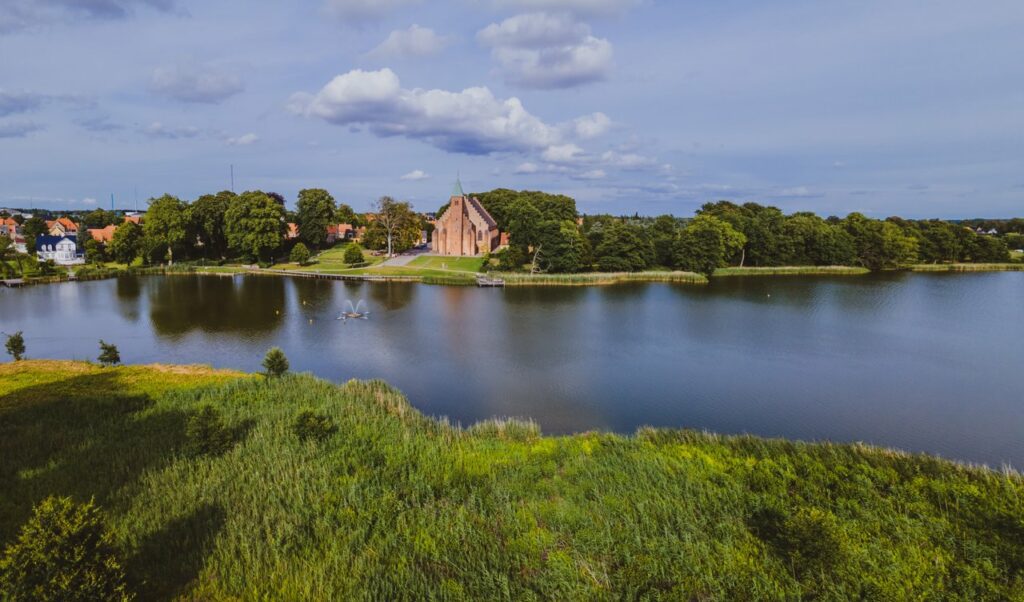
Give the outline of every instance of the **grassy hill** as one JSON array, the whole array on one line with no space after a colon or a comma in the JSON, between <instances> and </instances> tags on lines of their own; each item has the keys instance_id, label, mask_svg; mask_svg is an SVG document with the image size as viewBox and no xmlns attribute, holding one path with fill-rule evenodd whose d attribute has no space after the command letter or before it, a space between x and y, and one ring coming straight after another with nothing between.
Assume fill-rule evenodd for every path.
<instances>
[{"instance_id":1,"label":"grassy hill","mask_svg":"<svg viewBox=\"0 0 1024 602\"><path fill-rule=\"evenodd\" d=\"M0 545L10 542L36 502L52 493L97 501L126 556L127 573L139 598L414 600L547 599L574 600L650 599L654 600L905 599L1024 600L1024 482L1020 477L862 446L811 444L680 431L642 430L630 437L595 432L569 437L542 437L532 424L494 421L462 429L421 416L397 391L380 382L350 382L340 386L302 374L273 381L199 367L138 366L106 369L75 362L30 361L0 365ZM185 455L187 418L205 403L218 407L234 432L234 447L218 457ZM291 430L297 414L308 409L331 416L339 429L325 441L301 441Z\"/></svg>"}]
</instances>

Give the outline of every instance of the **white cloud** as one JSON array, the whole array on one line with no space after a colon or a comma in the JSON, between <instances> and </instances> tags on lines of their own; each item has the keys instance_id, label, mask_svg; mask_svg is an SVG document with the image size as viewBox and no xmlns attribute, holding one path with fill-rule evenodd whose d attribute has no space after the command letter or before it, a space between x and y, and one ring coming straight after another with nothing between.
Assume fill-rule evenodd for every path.
<instances>
[{"instance_id":1,"label":"white cloud","mask_svg":"<svg viewBox=\"0 0 1024 602\"><path fill-rule=\"evenodd\" d=\"M608 116L600 112L596 112L590 115L579 117L573 121L573 129L576 136L582 139L589 139L597 137L607 132L612 127L612 121Z\"/></svg>"},{"instance_id":2,"label":"white cloud","mask_svg":"<svg viewBox=\"0 0 1024 602\"><path fill-rule=\"evenodd\" d=\"M193 138L199 135L200 130L194 126L172 127L166 126L162 123L158 121L155 121L141 131L146 135L153 138L175 139L184 138Z\"/></svg>"},{"instance_id":3,"label":"white cloud","mask_svg":"<svg viewBox=\"0 0 1024 602\"><path fill-rule=\"evenodd\" d=\"M539 166L534 163L530 162L524 162L517 166L515 170L515 174L531 174L536 173L540 170Z\"/></svg>"},{"instance_id":4,"label":"white cloud","mask_svg":"<svg viewBox=\"0 0 1024 602\"><path fill-rule=\"evenodd\" d=\"M398 76L388 68L377 71L354 70L336 77L315 94L299 93L293 95L288 106L291 111L340 125L364 126L379 137L400 136L422 140L446 151L470 154L487 154L506 151L539 151L560 142L561 132L557 126L550 125L528 112L517 98L497 99L487 87L472 87L458 92L436 89L402 89Z\"/></svg>"},{"instance_id":5,"label":"white cloud","mask_svg":"<svg viewBox=\"0 0 1024 602\"><path fill-rule=\"evenodd\" d=\"M448 38L438 35L431 29L414 24L405 30L393 30L383 42L366 55L374 60L393 59L426 56L440 52L449 42Z\"/></svg>"},{"instance_id":6,"label":"white cloud","mask_svg":"<svg viewBox=\"0 0 1024 602\"><path fill-rule=\"evenodd\" d=\"M478 42L492 49L492 57L498 64L505 80L511 84L531 88L547 89L571 87L604 79L611 67L613 52L611 42L591 35L589 26L575 21L569 14L529 13L511 17L499 24L492 24L477 33Z\"/></svg>"},{"instance_id":7,"label":"white cloud","mask_svg":"<svg viewBox=\"0 0 1024 602\"><path fill-rule=\"evenodd\" d=\"M643 0L493 0L493 4L499 8L511 8L519 10L564 11L585 15L601 15L620 14L641 4Z\"/></svg>"},{"instance_id":8,"label":"white cloud","mask_svg":"<svg viewBox=\"0 0 1024 602\"><path fill-rule=\"evenodd\" d=\"M554 163L571 163L582 159L583 151L579 146L569 143L570 144L554 145L549 147L543 151L542 158L546 161Z\"/></svg>"},{"instance_id":9,"label":"white cloud","mask_svg":"<svg viewBox=\"0 0 1024 602\"><path fill-rule=\"evenodd\" d=\"M258 141L259 137L253 133L248 133L241 136L228 138L225 142L229 145L234 146L239 146L250 145Z\"/></svg>"},{"instance_id":10,"label":"white cloud","mask_svg":"<svg viewBox=\"0 0 1024 602\"><path fill-rule=\"evenodd\" d=\"M328 13L343 20L352 21L365 21L379 19L387 15L396 9L416 3L419 0L326 0L325 7Z\"/></svg>"},{"instance_id":11,"label":"white cloud","mask_svg":"<svg viewBox=\"0 0 1024 602\"><path fill-rule=\"evenodd\" d=\"M423 171L418 169L412 171L401 176L400 180L413 181L417 181L424 180L430 178L430 175Z\"/></svg>"},{"instance_id":12,"label":"white cloud","mask_svg":"<svg viewBox=\"0 0 1024 602\"><path fill-rule=\"evenodd\" d=\"M94 198L90 197L86 197L79 202L84 205L93 206L97 204L97 200Z\"/></svg>"},{"instance_id":13,"label":"white cloud","mask_svg":"<svg viewBox=\"0 0 1024 602\"><path fill-rule=\"evenodd\" d=\"M601 159L605 164L627 170L632 170L649 168L657 165L657 159L633 153L622 153L615 151L607 151L601 155Z\"/></svg>"},{"instance_id":14,"label":"white cloud","mask_svg":"<svg viewBox=\"0 0 1024 602\"><path fill-rule=\"evenodd\" d=\"M607 175L605 171L601 169L593 169L595 170L590 170L579 173L573 176L575 179L586 180L593 180L604 179Z\"/></svg>"},{"instance_id":15,"label":"white cloud","mask_svg":"<svg viewBox=\"0 0 1024 602\"><path fill-rule=\"evenodd\" d=\"M174 67L159 67L153 71L150 87L153 92L184 102L207 103L218 103L242 91L244 87L242 80L236 75L217 71L209 68L192 66L176 66Z\"/></svg>"}]
</instances>

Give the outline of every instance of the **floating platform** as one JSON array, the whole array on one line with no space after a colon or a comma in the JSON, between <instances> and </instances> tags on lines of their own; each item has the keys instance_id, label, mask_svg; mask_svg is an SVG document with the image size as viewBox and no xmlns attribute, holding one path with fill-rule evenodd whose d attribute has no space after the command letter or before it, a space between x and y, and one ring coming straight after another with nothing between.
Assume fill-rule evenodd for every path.
<instances>
[{"instance_id":1,"label":"floating platform","mask_svg":"<svg viewBox=\"0 0 1024 602\"><path fill-rule=\"evenodd\" d=\"M8 279L0 281L0 283L7 287L11 288L24 286L26 283L24 279L17 278L19 279Z\"/></svg>"},{"instance_id":2,"label":"floating platform","mask_svg":"<svg viewBox=\"0 0 1024 602\"><path fill-rule=\"evenodd\" d=\"M483 275L478 275L476 278L476 282L478 287L505 287L505 281L500 278L494 278Z\"/></svg>"}]
</instances>

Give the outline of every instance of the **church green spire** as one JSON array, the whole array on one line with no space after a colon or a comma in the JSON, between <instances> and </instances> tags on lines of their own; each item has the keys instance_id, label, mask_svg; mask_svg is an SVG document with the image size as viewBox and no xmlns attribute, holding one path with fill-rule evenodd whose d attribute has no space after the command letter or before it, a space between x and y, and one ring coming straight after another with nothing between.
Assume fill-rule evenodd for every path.
<instances>
[{"instance_id":1,"label":"church green spire","mask_svg":"<svg viewBox=\"0 0 1024 602\"><path fill-rule=\"evenodd\" d=\"M462 186L460 177L458 175L453 189L452 196L455 197L464 197L465 195L464 191Z\"/></svg>"}]
</instances>

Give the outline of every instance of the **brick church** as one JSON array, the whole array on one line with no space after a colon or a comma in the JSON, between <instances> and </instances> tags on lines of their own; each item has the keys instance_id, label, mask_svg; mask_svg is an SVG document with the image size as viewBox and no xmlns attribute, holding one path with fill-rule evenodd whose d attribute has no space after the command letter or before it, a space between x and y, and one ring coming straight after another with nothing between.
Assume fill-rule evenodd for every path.
<instances>
[{"instance_id":1,"label":"brick church","mask_svg":"<svg viewBox=\"0 0 1024 602\"><path fill-rule=\"evenodd\" d=\"M433 254L451 256L476 256L496 250L502 241L496 222L477 199L466 195L462 188L461 182L457 181L451 197L448 209L437 219L430 244Z\"/></svg>"}]
</instances>

